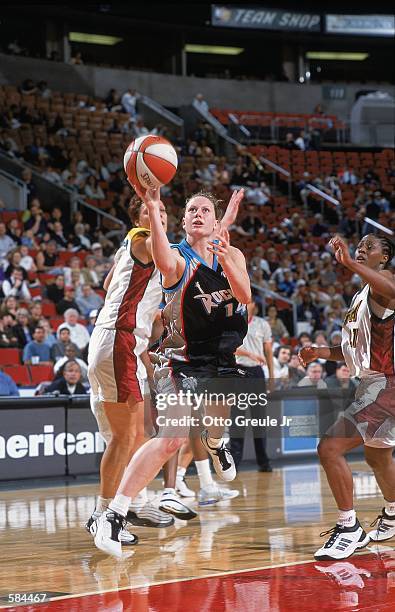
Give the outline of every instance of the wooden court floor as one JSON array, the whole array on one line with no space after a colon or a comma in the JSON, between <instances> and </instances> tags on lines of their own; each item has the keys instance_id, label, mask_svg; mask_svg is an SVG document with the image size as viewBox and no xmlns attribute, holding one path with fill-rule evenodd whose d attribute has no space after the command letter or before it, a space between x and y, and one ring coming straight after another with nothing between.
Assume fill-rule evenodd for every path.
<instances>
[{"instance_id":1,"label":"wooden court floor","mask_svg":"<svg viewBox=\"0 0 395 612\"><path fill-rule=\"evenodd\" d=\"M316 464L276 468L273 473L241 472L232 486L240 491L239 497L199 511L199 517L189 522L176 521L176 525L167 529L133 528L141 543L126 552L124 559L117 560L98 551L82 527L94 508L97 486L93 484L0 491L0 607L12 610L110 611L153 612L181 611L194 612L225 611L271 612L321 610L366 610L377 612L395 610L395 539L378 546L373 544L344 562L315 562L312 554L321 544L320 532L334 526L336 511L322 471ZM382 498L369 468L362 463L353 463L357 511L360 521L367 528L381 510ZM46 594L45 600L35 604L31 602L33 594ZM197 479L191 476L187 482L197 491ZM160 483L158 479L153 486L158 490Z\"/></svg>"}]
</instances>

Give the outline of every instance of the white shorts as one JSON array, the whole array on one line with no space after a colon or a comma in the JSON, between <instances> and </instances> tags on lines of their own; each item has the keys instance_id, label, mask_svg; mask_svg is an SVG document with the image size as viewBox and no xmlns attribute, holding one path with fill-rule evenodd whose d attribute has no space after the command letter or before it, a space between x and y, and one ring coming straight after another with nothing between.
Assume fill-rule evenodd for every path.
<instances>
[{"instance_id":1,"label":"white shorts","mask_svg":"<svg viewBox=\"0 0 395 612\"><path fill-rule=\"evenodd\" d=\"M94 328L90 339L88 357L88 377L91 387L91 392L96 401L125 403L131 395L137 401L142 401L144 393L144 381L147 373L139 355L146 349L146 342L136 336L132 332L121 329L109 329L98 326Z\"/></svg>"}]
</instances>

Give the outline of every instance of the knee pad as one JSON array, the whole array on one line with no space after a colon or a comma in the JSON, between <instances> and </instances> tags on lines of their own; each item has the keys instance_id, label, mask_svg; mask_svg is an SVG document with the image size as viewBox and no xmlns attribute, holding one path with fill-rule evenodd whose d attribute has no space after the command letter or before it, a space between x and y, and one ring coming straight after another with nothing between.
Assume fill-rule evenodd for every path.
<instances>
[{"instance_id":1,"label":"knee pad","mask_svg":"<svg viewBox=\"0 0 395 612\"><path fill-rule=\"evenodd\" d=\"M90 399L91 410L95 417L98 425L99 432L105 443L108 444L111 438L111 429L103 407L103 403L98 399L98 397L91 394Z\"/></svg>"}]
</instances>

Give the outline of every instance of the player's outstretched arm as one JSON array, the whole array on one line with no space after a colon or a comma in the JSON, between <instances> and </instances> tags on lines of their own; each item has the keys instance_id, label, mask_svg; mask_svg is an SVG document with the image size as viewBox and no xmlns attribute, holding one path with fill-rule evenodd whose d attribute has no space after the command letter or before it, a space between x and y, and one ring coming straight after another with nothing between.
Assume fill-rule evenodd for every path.
<instances>
[{"instance_id":1,"label":"player's outstretched arm","mask_svg":"<svg viewBox=\"0 0 395 612\"><path fill-rule=\"evenodd\" d=\"M170 248L170 244L163 226L160 211L160 189L147 190L144 194L136 188L136 192L143 201L147 208L150 220L151 233L146 242L147 251L151 254L156 266L162 274L165 286L169 286L177 282L182 275L185 267L185 262L183 258L179 256L176 250Z\"/></svg>"},{"instance_id":2,"label":"player's outstretched arm","mask_svg":"<svg viewBox=\"0 0 395 612\"><path fill-rule=\"evenodd\" d=\"M331 361L344 361L344 357L341 346L339 344L338 346L328 347L315 347L311 346L303 347L299 352L298 356L301 364L305 367L310 363L319 359L325 359Z\"/></svg>"},{"instance_id":3,"label":"player's outstretched arm","mask_svg":"<svg viewBox=\"0 0 395 612\"><path fill-rule=\"evenodd\" d=\"M242 252L238 249L230 245L229 238L229 234L227 230L222 229L217 235L215 241L209 241L208 250L213 254L217 255L218 261L221 265L230 285L233 296L242 304L248 304L251 300L251 292L250 281L247 270L245 258Z\"/></svg>"},{"instance_id":4,"label":"player's outstretched arm","mask_svg":"<svg viewBox=\"0 0 395 612\"><path fill-rule=\"evenodd\" d=\"M363 264L353 259L350 255L347 244L339 236L335 236L329 243L333 249L337 261L353 272L359 275L371 288L372 292L382 296L390 300L395 300L395 276L388 270L382 270L380 271L374 270Z\"/></svg>"}]
</instances>

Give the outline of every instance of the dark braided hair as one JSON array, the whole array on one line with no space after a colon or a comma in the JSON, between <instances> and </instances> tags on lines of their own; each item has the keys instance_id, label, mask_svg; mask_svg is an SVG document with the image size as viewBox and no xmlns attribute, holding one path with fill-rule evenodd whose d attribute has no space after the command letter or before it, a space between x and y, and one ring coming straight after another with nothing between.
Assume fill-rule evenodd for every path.
<instances>
[{"instance_id":1,"label":"dark braided hair","mask_svg":"<svg viewBox=\"0 0 395 612\"><path fill-rule=\"evenodd\" d=\"M394 258L395 254L395 245L393 241L389 238L387 236L379 235L381 236L377 236L377 237L381 244L382 250L385 255L388 255L388 259L384 266L385 269L390 267L392 259Z\"/></svg>"}]
</instances>

